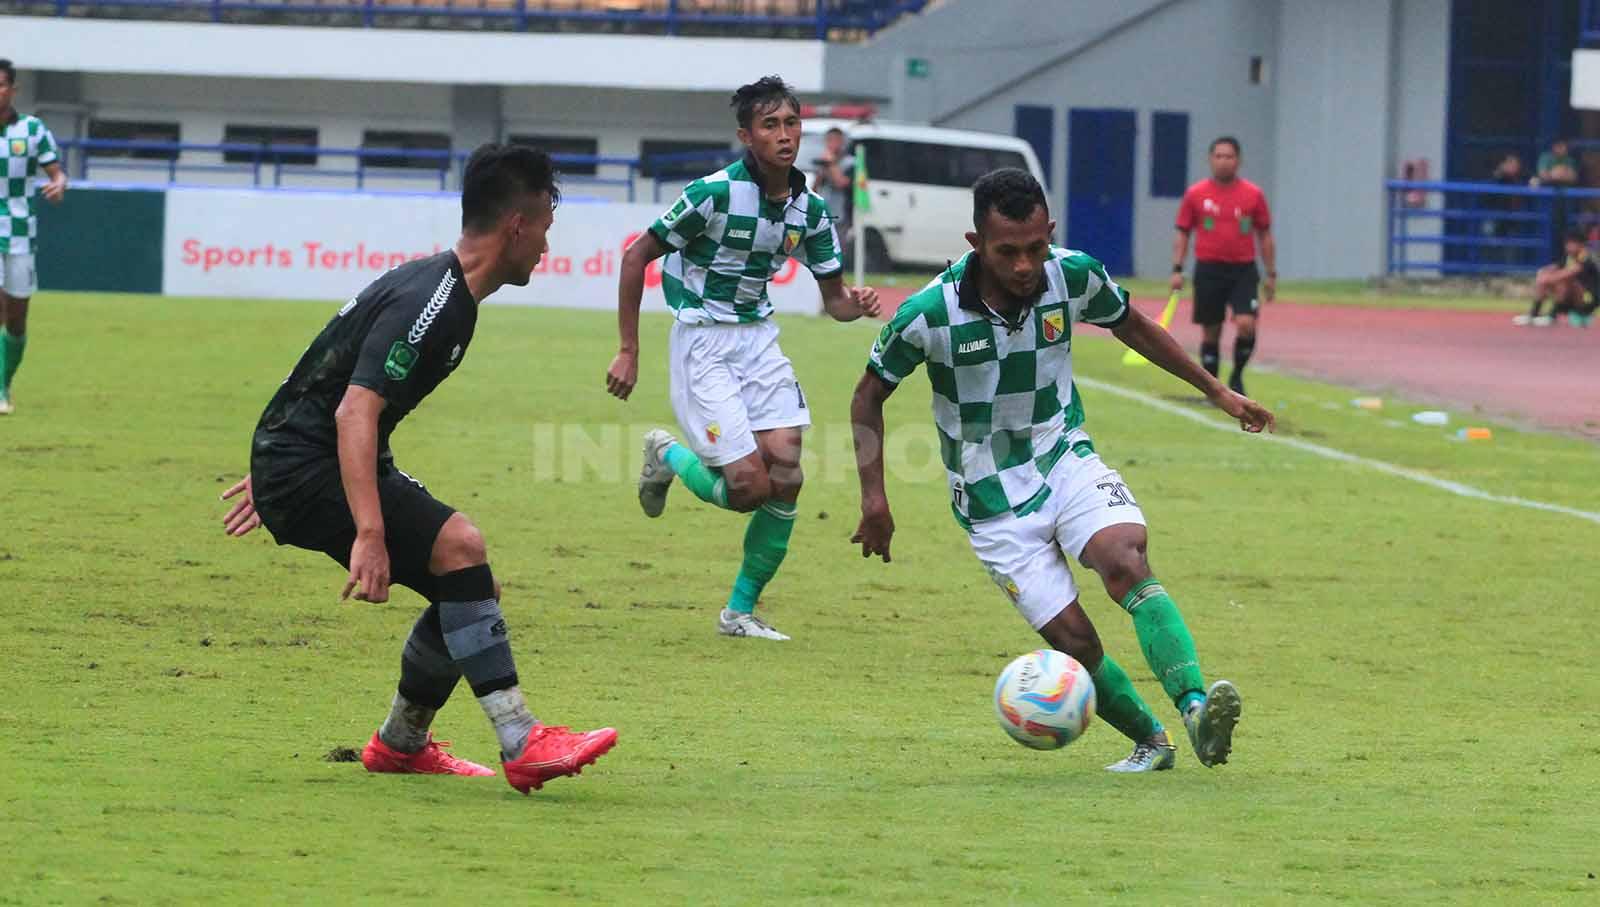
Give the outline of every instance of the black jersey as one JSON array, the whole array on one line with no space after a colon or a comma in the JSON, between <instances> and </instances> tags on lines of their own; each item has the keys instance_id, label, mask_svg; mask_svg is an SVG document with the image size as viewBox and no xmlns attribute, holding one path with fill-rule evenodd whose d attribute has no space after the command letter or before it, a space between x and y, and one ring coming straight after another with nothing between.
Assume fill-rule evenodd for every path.
<instances>
[{"instance_id":1,"label":"black jersey","mask_svg":"<svg viewBox=\"0 0 1600 907\"><path fill-rule=\"evenodd\" d=\"M1586 253L1579 258L1567 257L1565 261L1565 267L1577 266L1579 271L1575 278L1581 288L1593 298L1600 298L1600 269L1597 265L1592 255Z\"/></svg>"},{"instance_id":2,"label":"black jersey","mask_svg":"<svg viewBox=\"0 0 1600 907\"><path fill-rule=\"evenodd\" d=\"M466 288L463 272L454 251L403 264L383 275L343 306L314 340L268 404L258 424L253 441L252 461L270 458L279 477L292 480L294 463L338 461L335 411L350 384L368 388L382 396L387 404L379 416L379 460L393 461L388 442L395 427L461 363L473 335L478 306Z\"/></svg>"}]
</instances>

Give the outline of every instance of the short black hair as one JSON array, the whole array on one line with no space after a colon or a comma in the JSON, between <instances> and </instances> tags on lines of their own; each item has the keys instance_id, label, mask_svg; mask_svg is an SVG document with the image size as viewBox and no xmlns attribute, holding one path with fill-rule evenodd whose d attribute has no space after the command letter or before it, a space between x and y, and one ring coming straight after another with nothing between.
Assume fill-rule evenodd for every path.
<instances>
[{"instance_id":1,"label":"short black hair","mask_svg":"<svg viewBox=\"0 0 1600 907\"><path fill-rule=\"evenodd\" d=\"M1214 152L1217 146L1223 144L1227 144L1232 146L1236 157L1242 153L1241 146L1238 139L1230 135L1224 135L1213 140L1208 148L1208 153Z\"/></svg>"},{"instance_id":2,"label":"short black hair","mask_svg":"<svg viewBox=\"0 0 1600 907\"><path fill-rule=\"evenodd\" d=\"M462 181L462 226L464 230L479 232L490 230L502 216L526 194L549 192L553 207L560 199L555 166L549 154L534 147L489 143L476 148L467 162Z\"/></svg>"},{"instance_id":3,"label":"short black hair","mask_svg":"<svg viewBox=\"0 0 1600 907\"><path fill-rule=\"evenodd\" d=\"M779 75L768 75L754 82L739 87L733 95L730 106L734 107L739 127L749 129L757 113L776 107L785 105L792 106L798 114L801 104L792 89Z\"/></svg>"},{"instance_id":4,"label":"short black hair","mask_svg":"<svg viewBox=\"0 0 1600 907\"><path fill-rule=\"evenodd\" d=\"M973 220L975 228L981 230L984 218L991 211L997 211L1008 220L1019 222L1027 219L1038 207L1049 208L1042 185L1027 171L1019 168L1003 168L989 173L979 178L973 187Z\"/></svg>"},{"instance_id":5,"label":"short black hair","mask_svg":"<svg viewBox=\"0 0 1600 907\"><path fill-rule=\"evenodd\" d=\"M1588 240L1586 234L1582 229L1574 228L1566 231L1565 236L1565 241L1570 242L1575 242L1586 245Z\"/></svg>"},{"instance_id":6,"label":"short black hair","mask_svg":"<svg viewBox=\"0 0 1600 907\"><path fill-rule=\"evenodd\" d=\"M845 133L843 129L837 126L833 126L826 131L825 136L830 136L834 134L845 135Z\"/></svg>"},{"instance_id":7,"label":"short black hair","mask_svg":"<svg viewBox=\"0 0 1600 907\"><path fill-rule=\"evenodd\" d=\"M12 62L8 59L0 58L0 71L6 74L9 85L14 86L16 83L16 70Z\"/></svg>"}]
</instances>

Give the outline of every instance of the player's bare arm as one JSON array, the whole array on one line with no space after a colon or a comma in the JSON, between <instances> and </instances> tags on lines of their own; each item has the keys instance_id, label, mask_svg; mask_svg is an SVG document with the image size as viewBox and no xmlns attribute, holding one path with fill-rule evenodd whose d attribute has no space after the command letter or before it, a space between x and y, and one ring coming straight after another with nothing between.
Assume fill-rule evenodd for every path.
<instances>
[{"instance_id":1,"label":"player's bare arm","mask_svg":"<svg viewBox=\"0 0 1600 907\"><path fill-rule=\"evenodd\" d=\"M240 537L252 531L261 525L261 521L255 510L251 478L248 474L221 495L221 500L225 501L241 495L223 518L225 533L231 537Z\"/></svg>"},{"instance_id":2,"label":"player's bare arm","mask_svg":"<svg viewBox=\"0 0 1600 907\"><path fill-rule=\"evenodd\" d=\"M1269 410L1252 400L1229 389L1189 357L1169 333L1136 309L1130 307L1128 319L1112 331L1117 338L1150 361L1199 390L1217 407L1239 421L1242 429L1248 432L1275 431L1275 418Z\"/></svg>"},{"instance_id":3,"label":"player's bare arm","mask_svg":"<svg viewBox=\"0 0 1600 907\"><path fill-rule=\"evenodd\" d=\"M880 310L880 303L875 289L868 287L845 287L841 275L823 279L819 283L825 312L836 321L847 322L863 317L877 317Z\"/></svg>"},{"instance_id":4,"label":"player's bare arm","mask_svg":"<svg viewBox=\"0 0 1600 907\"><path fill-rule=\"evenodd\" d=\"M356 538L351 551L349 576L340 597L348 599L354 589L356 600L376 602L388 601L390 566L384 535L385 530L377 483L379 416L385 405L383 397L368 388L350 385L335 412L340 477L356 528Z\"/></svg>"},{"instance_id":5,"label":"player's bare arm","mask_svg":"<svg viewBox=\"0 0 1600 907\"><path fill-rule=\"evenodd\" d=\"M1270 302L1275 299L1277 278L1275 238L1271 231L1270 226L1258 228L1256 231L1261 250L1261 258L1266 271L1262 286L1263 296L1264 301Z\"/></svg>"},{"instance_id":6,"label":"player's bare arm","mask_svg":"<svg viewBox=\"0 0 1600 907\"><path fill-rule=\"evenodd\" d=\"M1172 273L1169 285L1172 292L1178 292L1182 290L1184 282L1183 265L1187 256L1190 236L1188 231L1181 229L1176 229L1173 245L1172 256Z\"/></svg>"},{"instance_id":7,"label":"player's bare arm","mask_svg":"<svg viewBox=\"0 0 1600 907\"><path fill-rule=\"evenodd\" d=\"M627 400L637 382L639 345L639 317L646 271L649 263L665 255L668 251L654 235L646 230L624 252L620 269L618 310L619 350L607 372L607 391L622 400Z\"/></svg>"},{"instance_id":8,"label":"player's bare arm","mask_svg":"<svg viewBox=\"0 0 1600 907\"><path fill-rule=\"evenodd\" d=\"M62 201L67 185L67 179L64 171L59 163L45 164L43 168L50 181L40 189L40 195L51 203L58 203Z\"/></svg>"},{"instance_id":9,"label":"player's bare arm","mask_svg":"<svg viewBox=\"0 0 1600 907\"><path fill-rule=\"evenodd\" d=\"M861 487L861 521L851 539L852 544L861 544L864 559L879 554L885 563L891 562L890 546L894 530L894 523L888 503L884 481L883 454L884 443L883 404L893 391L895 386L866 371L856 386L851 406L855 450Z\"/></svg>"}]
</instances>

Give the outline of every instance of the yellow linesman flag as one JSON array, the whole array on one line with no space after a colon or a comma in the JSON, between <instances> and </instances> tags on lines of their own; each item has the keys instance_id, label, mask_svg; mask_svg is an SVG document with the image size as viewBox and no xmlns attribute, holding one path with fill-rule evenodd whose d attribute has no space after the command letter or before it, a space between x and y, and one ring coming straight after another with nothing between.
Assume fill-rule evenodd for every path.
<instances>
[{"instance_id":1,"label":"yellow linesman flag","mask_svg":"<svg viewBox=\"0 0 1600 907\"><path fill-rule=\"evenodd\" d=\"M1179 301L1179 295L1176 291L1169 296L1167 304L1160 318L1159 323L1163 330L1169 330L1175 316ZM1138 352L1130 348L1124 353L1122 364L1126 366L1140 366L1148 364L1148 360Z\"/></svg>"},{"instance_id":2,"label":"yellow linesman flag","mask_svg":"<svg viewBox=\"0 0 1600 907\"><path fill-rule=\"evenodd\" d=\"M856 215L868 213L871 209L871 203L869 191L869 181L864 144L858 142L854 151L855 159L853 184L854 188L854 211Z\"/></svg>"}]
</instances>

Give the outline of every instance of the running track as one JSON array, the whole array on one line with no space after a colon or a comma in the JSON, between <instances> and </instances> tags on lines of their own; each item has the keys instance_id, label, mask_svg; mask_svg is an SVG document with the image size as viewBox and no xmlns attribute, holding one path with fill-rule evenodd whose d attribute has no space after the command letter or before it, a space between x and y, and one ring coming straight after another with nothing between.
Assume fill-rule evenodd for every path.
<instances>
[{"instance_id":1,"label":"running track","mask_svg":"<svg viewBox=\"0 0 1600 907\"><path fill-rule=\"evenodd\" d=\"M1254 360L1284 372L1330 381L1379 394L1391 393L1465 413L1475 411L1516 423L1600 440L1600 327L1586 330L1563 325L1546 328L1514 327L1505 313L1302 305L1281 301L1265 307ZM1181 305L1172 327L1176 337L1192 354L1199 344L1199 330L1191 322L1188 300ZM1158 317L1165 300L1136 300L1136 306L1153 318ZM1224 375L1231 359L1231 330L1225 331L1223 349ZM891 311L907 294L888 289L883 294Z\"/></svg>"}]
</instances>

